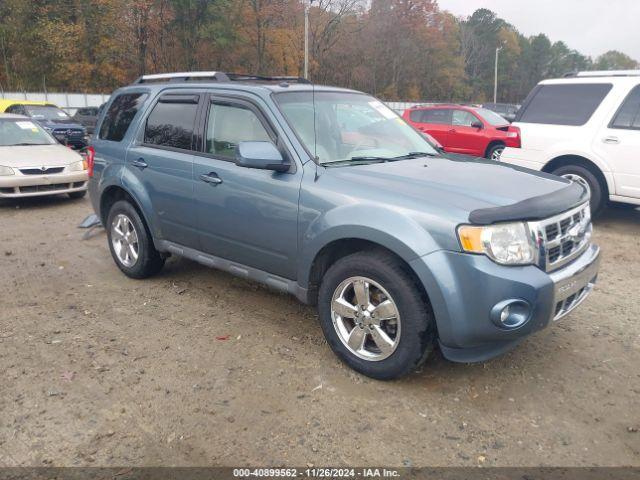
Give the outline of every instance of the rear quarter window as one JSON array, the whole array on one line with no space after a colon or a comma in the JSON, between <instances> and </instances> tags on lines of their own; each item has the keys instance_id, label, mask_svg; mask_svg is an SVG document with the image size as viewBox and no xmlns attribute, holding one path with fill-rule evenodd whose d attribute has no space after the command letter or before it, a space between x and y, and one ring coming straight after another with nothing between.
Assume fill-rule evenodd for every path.
<instances>
[{"instance_id":1,"label":"rear quarter window","mask_svg":"<svg viewBox=\"0 0 640 480\"><path fill-rule=\"evenodd\" d=\"M119 142L124 138L135 116L145 102L148 96L146 93L131 93L129 94L122 94L115 98L109 107L101 124L99 135L100 139Z\"/></svg>"},{"instance_id":2,"label":"rear quarter window","mask_svg":"<svg viewBox=\"0 0 640 480\"><path fill-rule=\"evenodd\" d=\"M610 125L610 128L619 129L627 129L640 130L640 84L639 86L634 87L622 104Z\"/></svg>"},{"instance_id":3,"label":"rear quarter window","mask_svg":"<svg viewBox=\"0 0 640 480\"><path fill-rule=\"evenodd\" d=\"M588 122L595 111L612 88L612 84L556 84L554 85L541 85L532 93L532 97L523 108L518 119L518 122L574 126L581 126Z\"/></svg>"}]
</instances>

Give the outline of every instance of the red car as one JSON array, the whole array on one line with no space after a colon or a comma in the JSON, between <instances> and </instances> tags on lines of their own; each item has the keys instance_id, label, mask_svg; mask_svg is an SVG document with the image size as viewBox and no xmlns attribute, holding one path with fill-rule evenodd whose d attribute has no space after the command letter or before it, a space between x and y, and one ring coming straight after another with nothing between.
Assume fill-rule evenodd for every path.
<instances>
[{"instance_id":1,"label":"red car","mask_svg":"<svg viewBox=\"0 0 640 480\"><path fill-rule=\"evenodd\" d=\"M432 106L417 106L406 110L402 116L417 129L434 137L444 148L446 152L466 154L495 160L499 160L501 154L505 147L511 147L520 148L520 133L518 128L511 126L507 120L490 110L459 105L436 105Z\"/></svg>"}]
</instances>

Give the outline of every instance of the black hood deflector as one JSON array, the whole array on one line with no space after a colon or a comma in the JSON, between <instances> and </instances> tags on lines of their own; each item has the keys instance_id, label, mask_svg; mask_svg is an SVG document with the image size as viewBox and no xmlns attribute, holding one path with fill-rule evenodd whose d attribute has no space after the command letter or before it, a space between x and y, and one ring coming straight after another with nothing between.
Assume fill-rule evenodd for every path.
<instances>
[{"instance_id":1,"label":"black hood deflector","mask_svg":"<svg viewBox=\"0 0 640 480\"><path fill-rule=\"evenodd\" d=\"M474 210L469 215L469 220L472 224L485 225L499 222L541 220L578 206L588 200L588 194L585 188L577 183L572 182L565 187L554 192L524 200L511 205Z\"/></svg>"}]
</instances>

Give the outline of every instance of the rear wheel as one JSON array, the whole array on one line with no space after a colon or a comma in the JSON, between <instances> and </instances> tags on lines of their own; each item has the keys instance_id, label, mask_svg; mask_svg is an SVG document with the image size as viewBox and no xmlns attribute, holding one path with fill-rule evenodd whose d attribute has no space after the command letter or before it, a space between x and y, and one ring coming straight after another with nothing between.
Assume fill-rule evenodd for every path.
<instances>
[{"instance_id":1,"label":"rear wheel","mask_svg":"<svg viewBox=\"0 0 640 480\"><path fill-rule=\"evenodd\" d=\"M581 165L565 165L555 169L552 173L577 183L584 187L590 195L590 206L592 214L594 217L601 213L606 205L606 200L603 186L591 170Z\"/></svg>"},{"instance_id":2,"label":"rear wheel","mask_svg":"<svg viewBox=\"0 0 640 480\"><path fill-rule=\"evenodd\" d=\"M488 150L486 158L492 160L496 161L500 161L501 156L506 146L502 144L498 144L493 146Z\"/></svg>"},{"instance_id":3,"label":"rear wheel","mask_svg":"<svg viewBox=\"0 0 640 480\"><path fill-rule=\"evenodd\" d=\"M384 380L397 378L406 374L424 362L432 349L435 336L435 325L431 308L413 279L396 258L384 252L359 252L343 258L330 267L324 277L320 288L318 305L320 322L327 341L339 358L356 371L373 378Z\"/></svg>"},{"instance_id":4,"label":"rear wheel","mask_svg":"<svg viewBox=\"0 0 640 480\"><path fill-rule=\"evenodd\" d=\"M136 209L127 200L121 200L113 204L109 212L107 222L107 233L109 246L113 259L123 273L132 278L141 279L154 275L160 271L164 264L164 259L155 248L151 237L143 220Z\"/></svg>"}]
</instances>

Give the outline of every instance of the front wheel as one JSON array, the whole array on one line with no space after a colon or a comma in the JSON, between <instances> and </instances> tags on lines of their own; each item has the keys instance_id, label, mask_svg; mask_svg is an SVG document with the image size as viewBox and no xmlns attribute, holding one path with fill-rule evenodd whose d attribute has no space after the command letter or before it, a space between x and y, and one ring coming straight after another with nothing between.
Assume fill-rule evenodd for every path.
<instances>
[{"instance_id":1,"label":"front wheel","mask_svg":"<svg viewBox=\"0 0 640 480\"><path fill-rule=\"evenodd\" d=\"M394 379L405 375L423 363L432 349L435 336L435 323L431 309L420 288L398 260L385 252L360 252L342 258L329 268L324 277L319 291L319 318L326 339L337 356L353 369L367 376L382 380Z\"/></svg>"},{"instance_id":2,"label":"front wheel","mask_svg":"<svg viewBox=\"0 0 640 480\"><path fill-rule=\"evenodd\" d=\"M552 172L554 174L577 183L584 187L586 191L590 194L590 206L591 212L594 217L601 213L606 204L606 200L603 187L597 177L588 169L580 165L566 165L558 168Z\"/></svg>"}]
</instances>

